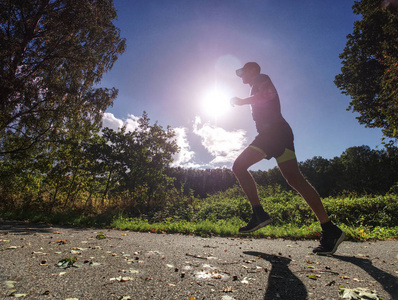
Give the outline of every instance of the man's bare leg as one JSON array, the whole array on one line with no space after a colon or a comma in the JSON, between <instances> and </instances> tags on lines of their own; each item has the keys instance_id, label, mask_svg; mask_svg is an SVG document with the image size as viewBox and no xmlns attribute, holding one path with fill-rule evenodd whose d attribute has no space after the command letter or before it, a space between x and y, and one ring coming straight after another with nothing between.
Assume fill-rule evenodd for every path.
<instances>
[{"instance_id":1,"label":"man's bare leg","mask_svg":"<svg viewBox=\"0 0 398 300\"><path fill-rule=\"evenodd\" d=\"M282 163L278 163L278 166L282 174L290 186L296 190L304 199L313 211L320 222L321 223L325 223L329 221L329 218L326 212L322 203L319 195L312 185L306 180L299 169L296 158Z\"/></svg>"},{"instance_id":2,"label":"man's bare leg","mask_svg":"<svg viewBox=\"0 0 398 300\"><path fill-rule=\"evenodd\" d=\"M260 161L264 159L264 155L257 151L249 147L241 153L235 161L232 169L235 175L247 197L252 206L257 206L261 205L259 200L256 183L254 179L248 170L249 167Z\"/></svg>"},{"instance_id":3,"label":"man's bare leg","mask_svg":"<svg viewBox=\"0 0 398 300\"><path fill-rule=\"evenodd\" d=\"M313 249L314 253L325 255L334 253L339 245L344 241L346 234L330 221L328 216L322 203L319 195L309 182L306 180L299 169L296 158L285 162L278 163L281 173L289 184L291 186L302 196L313 211L321 224L322 230L322 236L320 241L320 245Z\"/></svg>"},{"instance_id":4,"label":"man's bare leg","mask_svg":"<svg viewBox=\"0 0 398 300\"><path fill-rule=\"evenodd\" d=\"M264 211L261 205L258 195L257 187L254 179L248 170L249 167L263 159L264 155L257 151L252 148L248 147L241 153L235 161L232 169L242 188L248 198L249 201L252 206L253 212L251 220L249 221L247 225L240 228L239 231L243 233L246 232L251 232L256 230L267 225L272 222L272 218Z\"/></svg>"}]
</instances>

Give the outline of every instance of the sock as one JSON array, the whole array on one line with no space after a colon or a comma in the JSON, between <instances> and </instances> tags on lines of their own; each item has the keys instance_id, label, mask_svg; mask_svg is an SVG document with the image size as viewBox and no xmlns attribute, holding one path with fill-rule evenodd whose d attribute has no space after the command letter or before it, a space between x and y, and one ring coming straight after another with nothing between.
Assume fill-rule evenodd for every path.
<instances>
[{"instance_id":1,"label":"sock","mask_svg":"<svg viewBox=\"0 0 398 300\"><path fill-rule=\"evenodd\" d=\"M338 227L329 220L329 221L320 224L322 228L322 230L331 232L332 230L332 232L337 231Z\"/></svg>"},{"instance_id":2,"label":"sock","mask_svg":"<svg viewBox=\"0 0 398 300\"><path fill-rule=\"evenodd\" d=\"M258 206L254 206L252 207L253 211L254 214L258 216L262 215L265 212L262 206L260 205Z\"/></svg>"}]
</instances>

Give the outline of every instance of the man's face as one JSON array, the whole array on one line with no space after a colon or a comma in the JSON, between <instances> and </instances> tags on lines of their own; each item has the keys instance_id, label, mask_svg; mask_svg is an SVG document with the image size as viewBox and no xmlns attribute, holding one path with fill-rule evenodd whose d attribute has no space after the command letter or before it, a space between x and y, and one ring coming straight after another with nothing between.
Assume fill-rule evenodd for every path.
<instances>
[{"instance_id":1,"label":"man's face","mask_svg":"<svg viewBox=\"0 0 398 300\"><path fill-rule=\"evenodd\" d=\"M241 76L243 84L251 84L253 80L257 74L254 69L247 69L245 71L244 69L242 76Z\"/></svg>"}]
</instances>

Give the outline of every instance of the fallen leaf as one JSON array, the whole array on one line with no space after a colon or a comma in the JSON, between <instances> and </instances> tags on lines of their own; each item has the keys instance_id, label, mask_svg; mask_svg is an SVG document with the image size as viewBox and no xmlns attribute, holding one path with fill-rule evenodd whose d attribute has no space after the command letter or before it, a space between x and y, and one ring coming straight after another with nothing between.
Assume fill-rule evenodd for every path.
<instances>
[{"instance_id":1,"label":"fallen leaf","mask_svg":"<svg viewBox=\"0 0 398 300\"><path fill-rule=\"evenodd\" d=\"M317 276L313 274L309 275L308 274L308 278L313 280L317 280Z\"/></svg>"},{"instance_id":2,"label":"fallen leaf","mask_svg":"<svg viewBox=\"0 0 398 300\"><path fill-rule=\"evenodd\" d=\"M90 249L88 248L77 247L73 247L70 249L75 250L84 251Z\"/></svg>"},{"instance_id":3,"label":"fallen leaf","mask_svg":"<svg viewBox=\"0 0 398 300\"><path fill-rule=\"evenodd\" d=\"M27 294L21 293L20 293L13 294L13 297L18 298L22 298L27 296Z\"/></svg>"},{"instance_id":4,"label":"fallen leaf","mask_svg":"<svg viewBox=\"0 0 398 300\"><path fill-rule=\"evenodd\" d=\"M228 293L229 292L233 292L233 287L229 286L227 286L223 288L222 291L223 292Z\"/></svg>"},{"instance_id":5,"label":"fallen leaf","mask_svg":"<svg viewBox=\"0 0 398 300\"><path fill-rule=\"evenodd\" d=\"M102 233L104 232L100 232L97 236L96 234L96 239L106 239L106 236Z\"/></svg>"},{"instance_id":6,"label":"fallen leaf","mask_svg":"<svg viewBox=\"0 0 398 300\"><path fill-rule=\"evenodd\" d=\"M125 273L138 274L139 272L139 271L134 269L131 269L127 270L121 270L121 272Z\"/></svg>"},{"instance_id":7,"label":"fallen leaf","mask_svg":"<svg viewBox=\"0 0 398 300\"><path fill-rule=\"evenodd\" d=\"M380 298L376 293L375 291L370 291L370 290L366 288L362 288L358 287L353 289L347 288L340 288L340 297L344 299L357 300L365 299L374 300L379 300Z\"/></svg>"},{"instance_id":8,"label":"fallen leaf","mask_svg":"<svg viewBox=\"0 0 398 300\"><path fill-rule=\"evenodd\" d=\"M325 285L327 286L331 286L335 284L336 282L334 280L332 281Z\"/></svg>"},{"instance_id":9,"label":"fallen leaf","mask_svg":"<svg viewBox=\"0 0 398 300\"><path fill-rule=\"evenodd\" d=\"M243 284L249 284L249 282L247 278L248 277L244 277L244 279L240 282Z\"/></svg>"},{"instance_id":10,"label":"fallen leaf","mask_svg":"<svg viewBox=\"0 0 398 300\"><path fill-rule=\"evenodd\" d=\"M223 295L221 298L221 300L234 300L236 299L228 295Z\"/></svg>"},{"instance_id":11,"label":"fallen leaf","mask_svg":"<svg viewBox=\"0 0 398 300\"><path fill-rule=\"evenodd\" d=\"M4 283L8 289L12 289L14 288L14 284L18 282L14 281L4 281Z\"/></svg>"},{"instance_id":12,"label":"fallen leaf","mask_svg":"<svg viewBox=\"0 0 398 300\"><path fill-rule=\"evenodd\" d=\"M133 278L129 277L122 277L120 281L123 282L133 280Z\"/></svg>"},{"instance_id":13,"label":"fallen leaf","mask_svg":"<svg viewBox=\"0 0 398 300\"><path fill-rule=\"evenodd\" d=\"M129 281L134 279L130 277L126 277L118 276L120 277L110 278L110 281L115 281L124 282Z\"/></svg>"},{"instance_id":14,"label":"fallen leaf","mask_svg":"<svg viewBox=\"0 0 398 300\"><path fill-rule=\"evenodd\" d=\"M74 266L75 262L76 264L77 258L75 257L71 257L73 258L66 258L59 261L56 266L58 267L67 268Z\"/></svg>"},{"instance_id":15,"label":"fallen leaf","mask_svg":"<svg viewBox=\"0 0 398 300\"><path fill-rule=\"evenodd\" d=\"M10 246L5 249L7 250L11 250L16 249L19 247L17 246Z\"/></svg>"}]
</instances>

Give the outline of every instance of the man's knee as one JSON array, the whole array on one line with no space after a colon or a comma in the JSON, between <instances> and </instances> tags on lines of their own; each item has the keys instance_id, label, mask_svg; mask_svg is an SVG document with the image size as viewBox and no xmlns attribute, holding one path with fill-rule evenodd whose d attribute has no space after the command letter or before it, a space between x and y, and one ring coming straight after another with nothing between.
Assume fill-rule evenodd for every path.
<instances>
[{"instance_id":1,"label":"man's knee","mask_svg":"<svg viewBox=\"0 0 398 300\"><path fill-rule=\"evenodd\" d=\"M243 173L241 172L245 172L247 171L247 167L245 167L238 159L234 161L232 168L232 170L235 175L235 176L239 176L239 174Z\"/></svg>"},{"instance_id":2,"label":"man's knee","mask_svg":"<svg viewBox=\"0 0 398 300\"><path fill-rule=\"evenodd\" d=\"M296 189L300 189L303 185L307 183L306 179L304 177L301 172L285 172L283 175L288 184L292 187Z\"/></svg>"}]
</instances>

